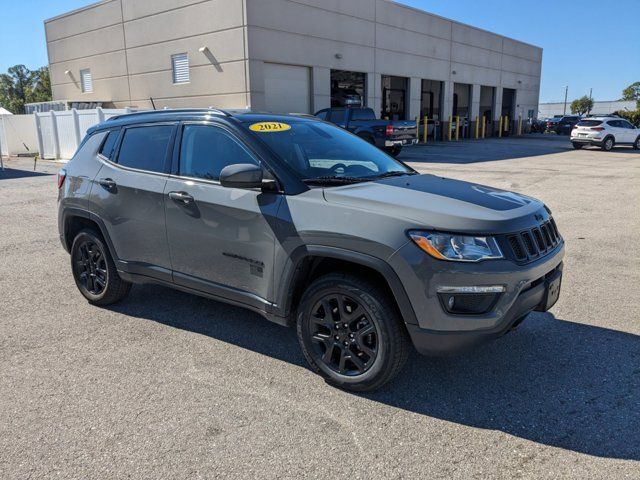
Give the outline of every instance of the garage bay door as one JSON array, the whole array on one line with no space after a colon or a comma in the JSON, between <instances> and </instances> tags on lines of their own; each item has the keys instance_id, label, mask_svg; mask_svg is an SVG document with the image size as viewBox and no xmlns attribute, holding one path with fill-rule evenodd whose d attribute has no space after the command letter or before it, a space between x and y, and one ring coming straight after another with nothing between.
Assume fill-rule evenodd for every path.
<instances>
[{"instance_id":1,"label":"garage bay door","mask_svg":"<svg viewBox=\"0 0 640 480\"><path fill-rule=\"evenodd\" d=\"M304 67L276 64L264 63L265 98L266 110L275 113L312 113L310 110L310 72L308 67Z\"/></svg>"}]
</instances>

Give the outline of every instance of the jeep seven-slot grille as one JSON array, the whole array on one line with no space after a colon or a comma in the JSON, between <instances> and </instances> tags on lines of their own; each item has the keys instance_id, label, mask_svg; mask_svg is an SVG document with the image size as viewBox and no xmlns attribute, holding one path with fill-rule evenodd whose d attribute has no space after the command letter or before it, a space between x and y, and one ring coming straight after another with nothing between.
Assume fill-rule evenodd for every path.
<instances>
[{"instance_id":1,"label":"jeep seven-slot grille","mask_svg":"<svg viewBox=\"0 0 640 480\"><path fill-rule=\"evenodd\" d=\"M562 240L554 220L552 218L540 225L518 233L507 236L507 242L511 250L511 253L515 259L520 262L531 261L544 256L556 247Z\"/></svg>"}]
</instances>

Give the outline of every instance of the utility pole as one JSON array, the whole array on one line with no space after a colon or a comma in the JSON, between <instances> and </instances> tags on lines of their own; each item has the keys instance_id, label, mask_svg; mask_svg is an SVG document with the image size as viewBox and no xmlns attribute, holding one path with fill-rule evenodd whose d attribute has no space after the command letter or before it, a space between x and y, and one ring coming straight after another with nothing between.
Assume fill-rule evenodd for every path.
<instances>
[{"instance_id":1,"label":"utility pole","mask_svg":"<svg viewBox=\"0 0 640 480\"><path fill-rule=\"evenodd\" d=\"M590 88L590 92L589 97L590 101L592 101L592 88ZM590 107L587 113L588 114L590 114L591 109Z\"/></svg>"},{"instance_id":2,"label":"utility pole","mask_svg":"<svg viewBox=\"0 0 640 480\"><path fill-rule=\"evenodd\" d=\"M568 92L568 86L569 85L565 86L565 93L564 106L563 115L566 115L567 100Z\"/></svg>"}]
</instances>

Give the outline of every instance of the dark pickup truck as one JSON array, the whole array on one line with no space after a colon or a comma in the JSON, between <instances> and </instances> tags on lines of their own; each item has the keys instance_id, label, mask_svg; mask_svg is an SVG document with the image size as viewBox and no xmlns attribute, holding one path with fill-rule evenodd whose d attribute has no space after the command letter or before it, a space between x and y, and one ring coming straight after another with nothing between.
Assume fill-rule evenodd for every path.
<instances>
[{"instance_id":1,"label":"dark pickup truck","mask_svg":"<svg viewBox=\"0 0 640 480\"><path fill-rule=\"evenodd\" d=\"M403 146L417 143L415 121L396 121L377 119L372 108L330 108L321 110L314 115L319 118L335 124L351 132L382 149L395 157L399 154Z\"/></svg>"}]
</instances>

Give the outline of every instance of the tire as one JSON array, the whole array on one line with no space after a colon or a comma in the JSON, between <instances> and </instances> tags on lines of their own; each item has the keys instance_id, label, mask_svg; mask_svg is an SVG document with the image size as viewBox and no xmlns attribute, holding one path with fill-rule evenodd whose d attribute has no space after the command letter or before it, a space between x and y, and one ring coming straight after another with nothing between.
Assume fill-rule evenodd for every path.
<instances>
[{"instance_id":1,"label":"tire","mask_svg":"<svg viewBox=\"0 0 640 480\"><path fill-rule=\"evenodd\" d=\"M573 142L572 141L573 148L577 150L582 149L584 145L579 143Z\"/></svg>"},{"instance_id":2,"label":"tire","mask_svg":"<svg viewBox=\"0 0 640 480\"><path fill-rule=\"evenodd\" d=\"M71 264L73 276L77 286L84 297L93 305L102 306L113 304L121 300L129 293L132 284L120 278L116 269L115 264L101 235L91 229L84 229L78 233L73 242L71 250Z\"/></svg>"},{"instance_id":3,"label":"tire","mask_svg":"<svg viewBox=\"0 0 640 480\"><path fill-rule=\"evenodd\" d=\"M638 150L640 149L640 135L635 141L633 144L633 149Z\"/></svg>"},{"instance_id":4,"label":"tire","mask_svg":"<svg viewBox=\"0 0 640 480\"><path fill-rule=\"evenodd\" d=\"M297 336L303 352L312 370L319 374L330 384L349 391L366 391L376 389L388 382L400 372L409 355L410 343L406 329L389 295L373 283L348 274L335 273L319 277L308 287L301 300L297 315Z\"/></svg>"},{"instance_id":5,"label":"tire","mask_svg":"<svg viewBox=\"0 0 640 480\"><path fill-rule=\"evenodd\" d=\"M602 143L601 149L604 151L611 151L615 145L615 141L613 137L609 136L604 139Z\"/></svg>"},{"instance_id":6,"label":"tire","mask_svg":"<svg viewBox=\"0 0 640 480\"><path fill-rule=\"evenodd\" d=\"M402 149L401 145L396 147L393 147L385 148L385 152L394 157L396 157L401 153Z\"/></svg>"}]
</instances>

